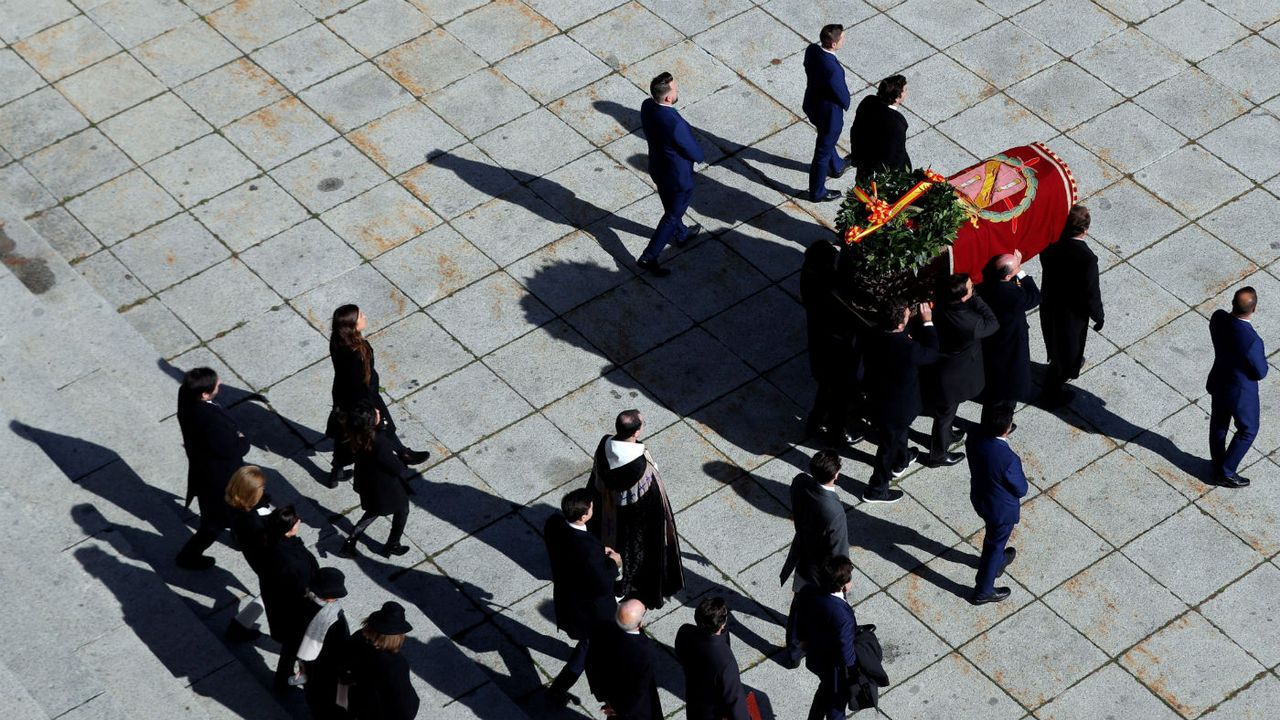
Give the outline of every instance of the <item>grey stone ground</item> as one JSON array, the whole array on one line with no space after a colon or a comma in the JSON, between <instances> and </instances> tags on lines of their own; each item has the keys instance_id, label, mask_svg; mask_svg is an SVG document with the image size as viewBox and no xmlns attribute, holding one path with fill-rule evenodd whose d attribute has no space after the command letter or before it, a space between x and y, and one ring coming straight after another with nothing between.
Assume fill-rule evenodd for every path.
<instances>
[{"instance_id":1,"label":"grey stone ground","mask_svg":"<svg viewBox=\"0 0 1280 720\"><path fill-rule=\"evenodd\" d=\"M175 373L209 363L234 387L265 394L267 405L228 394L280 501L298 501L321 560L347 570L355 618L393 597L407 604L416 629L408 649L428 717L551 718L535 690L560 668L569 648L548 618L549 578L537 529L562 492L583 482L592 448L622 407L645 411L649 445L667 477L687 555L688 592L650 617L650 633L667 647L702 593L725 592L737 612L733 639L744 677L776 718L802 718L814 682L776 662L788 594L775 580L789 536L786 485L809 453L799 428L811 397L795 274L805 245L825 235L835 208L798 201L814 133L796 113L803 88L801 52L823 22L844 22L851 91L899 70L910 78L911 154L947 173L1009 146L1042 140L1070 162L1092 212L1109 320L1091 338L1077 401L1057 414L1022 408L1015 443L1035 484L1017 533L1010 602L976 609L964 603L982 528L969 509L964 468L915 471L901 482L909 497L893 507L862 507L857 500L872 446L859 446L841 481L859 573L852 598L861 621L878 625L892 682L881 707L887 718L1265 718L1280 701L1280 632L1273 601L1280 589L1276 422L1265 426L1247 463L1253 487L1229 492L1205 487L1207 315L1245 281L1262 294L1257 326L1273 351L1280 245L1280 3L1275 0L769 0L496 0L0 0L0 198L4 207L3 448L10 473L0 495L6 521L0 599L9 610L0 675L9 717L270 717L300 712L265 692L272 646L227 649L218 634L254 581L234 549L216 547L220 570L196 577L169 564L191 518L180 509L184 466L172 410ZM408 524L413 553L390 563L371 551L355 562L333 557L356 501L349 486L327 491L314 481L328 469L320 434L328 407L325 321L334 306L352 300L367 310L384 380L406 440L434 451ZM682 81L681 111L697 128L711 164L700 171L691 217L711 233L669 259L671 278L637 276L634 260L661 211L646 174L637 113L649 77L665 69ZM683 682L672 658L661 681L667 713L679 710ZM1275 382L1265 382L1264 415L1280 404Z\"/></svg>"}]
</instances>

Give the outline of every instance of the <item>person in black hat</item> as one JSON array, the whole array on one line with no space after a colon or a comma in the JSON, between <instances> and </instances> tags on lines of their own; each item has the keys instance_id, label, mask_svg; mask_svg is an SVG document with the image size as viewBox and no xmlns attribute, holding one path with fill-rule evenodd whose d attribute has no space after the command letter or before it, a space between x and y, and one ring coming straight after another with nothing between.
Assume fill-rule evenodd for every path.
<instances>
[{"instance_id":1,"label":"person in black hat","mask_svg":"<svg viewBox=\"0 0 1280 720\"><path fill-rule=\"evenodd\" d=\"M405 620L405 608L397 602L389 601L363 621L361 629L350 637L348 666L351 680L349 707L354 720L411 720L416 716L419 705L419 698L410 681L408 661L400 654L406 635L413 627Z\"/></svg>"},{"instance_id":2,"label":"person in black hat","mask_svg":"<svg viewBox=\"0 0 1280 720\"><path fill-rule=\"evenodd\" d=\"M313 718L317 720L341 720L346 717L346 710L336 702L342 666L346 655L345 648L351 633L348 623L338 601L347 595L344 575L338 568L321 568L313 575L308 598L315 604L314 614L307 626L297 653L298 659L303 663L305 675L305 696Z\"/></svg>"}]
</instances>

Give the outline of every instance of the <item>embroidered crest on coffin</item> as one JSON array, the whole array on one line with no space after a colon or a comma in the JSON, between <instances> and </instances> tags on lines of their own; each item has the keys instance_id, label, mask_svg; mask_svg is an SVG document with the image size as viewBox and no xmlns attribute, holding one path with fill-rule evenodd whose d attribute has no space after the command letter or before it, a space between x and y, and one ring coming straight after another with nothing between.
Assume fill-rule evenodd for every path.
<instances>
[{"instance_id":1,"label":"embroidered crest on coffin","mask_svg":"<svg viewBox=\"0 0 1280 720\"><path fill-rule=\"evenodd\" d=\"M972 212L979 218L993 222L1012 222L1011 232L1017 232L1017 218L1031 206L1034 200L1038 183L1034 167L1040 158L1021 159L1001 154L997 155L949 180L949 182L972 207Z\"/></svg>"}]
</instances>

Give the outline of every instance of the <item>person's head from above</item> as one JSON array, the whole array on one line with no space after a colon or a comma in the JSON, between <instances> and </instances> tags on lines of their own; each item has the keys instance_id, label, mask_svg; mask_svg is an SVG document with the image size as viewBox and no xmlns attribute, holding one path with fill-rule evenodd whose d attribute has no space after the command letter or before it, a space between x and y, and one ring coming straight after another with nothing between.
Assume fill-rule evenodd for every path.
<instances>
[{"instance_id":1,"label":"person's head from above","mask_svg":"<svg viewBox=\"0 0 1280 720\"><path fill-rule=\"evenodd\" d=\"M1002 254L994 257L989 263L983 278L990 281L1011 281L1021 269L1021 254L1016 251L1012 254Z\"/></svg>"},{"instance_id":2,"label":"person's head from above","mask_svg":"<svg viewBox=\"0 0 1280 720\"><path fill-rule=\"evenodd\" d=\"M293 505L289 504L275 509L264 521L265 536L272 541L277 541L287 537L296 536L300 524L300 520Z\"/></svg>"},{"instance_id":3,"label":"person's head from above","mask_svg":"<svg viewBox=\"0 0 1280 720\"><path fill-rule=\"evenodd\" d=\"M193 399L204 400L212 400L217 394L220 388L220 381L216 372L208 367L197 367L185 372L180 388L183 394Z\"/></svg>"},{"instance_id":4,"label":"person's head from above","mask_svg":"<svg viewBox=\"0 0 1280 720\"><path fill-rule=\"evenodd\" d=\"M1089 230L1091 223L1091 215L1089 210L1085 205L1077 204L1070 209L1061 237L1063 239L1075 238L1084 236Z\"/></svg>"},{"instance_id":5,"label":"person's head from above","mask_svg":"<svg viewBox=\"0 0 1280 720\"><path fill-rule=\"evenodd\" d=\"M651 79L650 88L650 92L652 99L659 103L670 105L674 105L679 99L679 91L677 82L670 72L663 72Z\"/></svg>"},{"instance_id":6,"label":"person's head from above","mask_svg":"<svg viewBox=\"0 0 1280 720\"><path fill-rule=\"evenodd\" d=\"M405 620L405 609L400 603L393 601L386 601L380 609L373 612L362 623L361 634L368 643L379 650L390 652L399 652L403 645L407 633L412 630L412 626Z\"/></svg>"},{"instance_id":7,"label":"person's head from above","mask_svg":"<svg viewBox=\"0 0 1280 720\"><path fill-rule=\"evenodd\" d=\"M347 596L348 592L345 585L345 576L339 568L327 567L321 567L312 576L308 589L316 598L328 602L332 602Z\"/></svg>"},{"instance_id":8,"label":"person's head from above","mask_svg":"<svg viewBox=\"0 0 1280 720\"><path fill-rule=\"evenodd\" d=\"M818 568L817 577L817 584L822 591L828 593L846 593L852 588L853 566L852 561L845 555L834 555L825 559Z\"/></svg>"},{"instance_id":9,"label":"person's head from above","mask_svg":"<svg viewBox=\"0 0 1280 720\"><path fill-rule=\"evenodd\" d=\"M643 419L639 409L630 409L620 412L615 421L615 440L634 442L637 441L643 428Z\"/></svg>"},{"instance_id":10,"label":"person's head from above","mask_svg":"<svg viewBox=\"0 0 1280 720\"><path fill-rule=\"evenodd\" d=\"M347 304L338 307L334 312L332 319L332 332L346 344L353 345L361 338L361 334L367 325L367 318L360 308L354 304Z\"/></svg>"},{"instance_id":11,"label":"person's head from above","mask_svg":"<svg viewBox=\"0 0 1280 720\"><path fill-rule=\"evenodd\" d=\"M238 469L231 477L226 487L224 498L227 505L237 510L248 512L254 509L264 496L266 478L260 467L255 465L247 465Z\"/></svg>"},{"instance_id":12,"label":"person's head from above","mask_svg":"<svg viewBox=\"0 0 1280 720\"><path fill-rule=\"evenodd\" d=\"M730 612L726 602L722 597L713 596L702 599L697 606L694 613L695 625L709 634L718 635L723 632L730 618Z\"/></svg>"},{"instance_id":13,"label":"person's head from above","mask_svg":"<svg viewBox=\"0 0 1280 720\"><path fill-rule=\"evenodd\" d=\"M974 287L970 276L966 273L953 273L944 280L944 285L942 295L945 302L963 302L969 300L973 295Z\"/></svg>"},{"instance_id":14,"label":"person's head from above","mask_svg":"<svg viewBox=\"0 0 1280 720\"><path fill-rule=\"evenodd\" d=\"M1007 437L1012 430L1013 422L1013 409L1006 406L998 405L984 407L981 416L981 425L985 433L992 437Z\"/></svg>"},{"instance_id":15,"label":"person's head from above","mask_svg":"<svg viewBox=\"0 0 1280 720\"><path fill-rule=\"evenodd\" d=\"M834 484L842 468L840 456L833 451L823 450L814 454L809 463L809 473L819 484L830 485Z\"/></svg>"},{"instance_id":16,"label":"person's head from above","mask_svg":"<svg viewBox=\"0 0 1280 720\"><path fill-rule=\"evenodd\" d=\"M592 492L584 488L579 488L566 493L561 501L561 509L563 516L569 523L584 524L589 521L593 513L593 505Z\"/></svg>"},{"instance_id":17,"label":"person's head from above","mask_svg":"<svg viewBox=\"0 0 1280 720\"><path fill-rule=\"evenodd\" d=\"M901 75L893 75L883 79L878 85L877 96L884 102L891 105L904 103L907 95L907 81L905 77Z\"/></svg>"},{"instance_id":18,"label":"person's head from above","mask_svg":"<svg viewBox=\"0 0 1280 720\"><path fill-rule=\"evenodd\" d=\"M629 599L623 601L618 607L615 617L616 623L618 627L628 632L637 631L642 627L646 606L638 599Z\"/></svg>"},{"instance_id":19,"label":"person's head from above","mask_svg":"<svg viewBox=\"0 0 1280 720\"><path fill-rule=\"evenodd\" d=\"M844 26L840 24L829 24L822 27L819 37L820 46L828 50L835 51L842 47L844 40Z\"/></svg>"},{"instance_id":20,"label":"person's head from above","mask_svg":"<svg viewBox=\"0 0 1280 720\"><path fill-rule=\"evenodd\" d=\"M1257 300L1257 295L1255 289L1251 286L1245 286L1234 293L1232 301L1232 314L1237 317L1246 319L1252 316L1256 310Z\"/></svg>"},{"instance_id":21,"label":"person's head from above","mask_svg":"<svg viewBox=\"0 0 1280 720\"><path fill-rule=\"evenodd\" d=\"M900 332L904 330L910 319L910 307L903 301L899 299L894 299L888 303L884 310L882 321L882 328L888 332Z\"/></svg>"}]
</instances>

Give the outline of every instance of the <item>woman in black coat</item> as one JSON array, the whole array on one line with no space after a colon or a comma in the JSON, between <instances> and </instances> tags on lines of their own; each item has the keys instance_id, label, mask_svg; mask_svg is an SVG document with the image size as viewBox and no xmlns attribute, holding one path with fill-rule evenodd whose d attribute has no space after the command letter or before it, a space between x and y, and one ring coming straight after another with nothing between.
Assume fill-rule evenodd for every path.
<instances>
[{"instance_id":1,"label":"woman in black coat","mask_svg":"<svg viewBox=\"0 0 1280 720\"><path fill-rule=\"evenodd\" d=\"M411 683L408 663L400 653L406 635L413 627L406 621L404 607L395 601L389 601L365 620L361 629L352 635L348 647L349 656L348 669L350 680L349 709L354 720L413 720L417 714L420 700Z\"/></svg>"},{"instance_id":2,"label":"woman in black coat","mask_svg":"<svg viewBox=\"0 0 1280 720\"><path fill-rule=\"evenodd\" d=\"M297 649L312 613L306 594L319 565L315 557L297 535L300 522L292 505L287 505L272 512L263 522L266 541L261 558L259 575L262 599L269 625L271 637L281 644L280 660L276 672L276 687L285 687L289 677L293 675Z\"/></svg>"},{"instance_id":3,"label":"woman in black coat","mask_svg":"<svg viewBox=\"0 0 1280 720\"><path fill-rule=\"evenodd\" d=\"M359 496L363 514L340 551L341 556L350 557L355 554L358 539L376 518L387 515L392 516L392 525L384 550L387 556L402 555L410 549L400 542L407 520L409 507L406 485L409 469L397 454L395 444L388 433L379 429L380 423L379 410L363 405L348 415L348 435L355 461L354 487Z\"/></svg>"},{"instance_id":4,"label":"woman in black coat","mask_svg":"<svg viewBox=\"0 0 1280 720\"><path fill-rule=\"evenodd\" d=\"M247 465L237 469L226 486L225 501L230 517L231 531L247 563L258 577L262 575L262 564L266 546L265 518L271 512L265 490L265 475L259 466ZM262 614L262 607L259 601L253 598L237 615L227 628L228 639L247 641L255 639L261 634L255 627L257 619Z\"/></svg>"},{"instance_id":5,"label":"woman in black coat","mask_svg":"<svg viewBox=\"0 0 1280 720\"><path fill-rule=\"evenodd\" d=\"M333 407L326 428L326 435L334 439L335 447L331 472L327 485L335 488L344 468L352 462L353 456L345 428L349 414L359 406L366 405L378 409L383 429L392 443L396 453L405 464L413 465L426 461L430 454L425 451L414 451L405 447L395 435L396 426L379 391L380 383L371 346L362 334L367 322L366 316L355 304L347 304L336 309L332 319L332 331L330 339L330 356L334 370L334 377L331 390Z\"/></svg>"}]
</instances>

